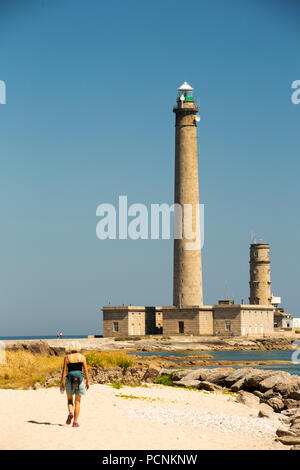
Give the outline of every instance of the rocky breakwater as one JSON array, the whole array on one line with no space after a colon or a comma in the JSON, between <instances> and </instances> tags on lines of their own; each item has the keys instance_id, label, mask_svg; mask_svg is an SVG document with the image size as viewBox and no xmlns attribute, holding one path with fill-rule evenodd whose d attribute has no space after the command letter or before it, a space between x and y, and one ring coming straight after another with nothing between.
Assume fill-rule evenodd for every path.
<instances>
[{"instance_id":1,"label":"rocky breakwater","mask_svg":"<svg viewBox=\"0 0 300 470\"><path fill-rule=\"evenodd\" d=\"M185 387L190 387L208 391L227 391L236 393L236 401L252 407L256 407L259 417L266 418L272 418L276 417L280 419L281 424L276 433L276 439L285 444L290 446L294 446L293 449L300 449L300 377L283 371L265 370L250 368L245 368L236 370L232 368L228 368L206 369L202 368L194 370L183 370L175 372L171 375L173 385Z\"/></svg>"}]
</instances>

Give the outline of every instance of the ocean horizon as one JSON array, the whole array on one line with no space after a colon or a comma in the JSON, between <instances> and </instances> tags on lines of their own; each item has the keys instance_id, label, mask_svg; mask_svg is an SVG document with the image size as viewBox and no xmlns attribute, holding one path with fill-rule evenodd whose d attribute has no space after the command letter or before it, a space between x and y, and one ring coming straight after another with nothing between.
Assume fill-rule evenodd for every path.
<instances>
[{"instance_id":1,"label":"ocean horizon","mask_svg":"<svg viewBox=\"0 0 300 470\"><path fill-rule=\"evenodd\" d=\"M0 336L0 340L34 340L53 339L58 339L56 335L37 335L35 336ZM87 338L88 334L84 335L65 335L63 334L61 338L59 336L59 339L78 339Z\"/></svg>"}]
</instances>

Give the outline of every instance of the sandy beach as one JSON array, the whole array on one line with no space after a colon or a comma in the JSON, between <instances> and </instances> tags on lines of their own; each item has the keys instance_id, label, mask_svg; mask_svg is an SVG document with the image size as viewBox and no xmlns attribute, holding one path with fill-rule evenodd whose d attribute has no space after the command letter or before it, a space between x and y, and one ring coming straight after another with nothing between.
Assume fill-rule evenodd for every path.
<instances>
[{"instance_id":1,"label":"sandy beach","mask_svg":"<svg viewBox=\"0 0 300 470\"><path fill-rule=\"evenodd\" d=\"M66 396L61 394L58 388L42 388L38 390L0 390L0 410L2 430L0 437L0 449L138 449L152 450L159 449L280 449L289 449L275 440L275 432L280 423L278 419L257 418L258 410L236 402L234 397L220 392L212 393L154 385L134 387L125 386L118 390L108 385L96 384L91 387L82 401L82 407L79 420L81 428L73 428L65 424L67 414Z\"/></svg>"}]
</instances>

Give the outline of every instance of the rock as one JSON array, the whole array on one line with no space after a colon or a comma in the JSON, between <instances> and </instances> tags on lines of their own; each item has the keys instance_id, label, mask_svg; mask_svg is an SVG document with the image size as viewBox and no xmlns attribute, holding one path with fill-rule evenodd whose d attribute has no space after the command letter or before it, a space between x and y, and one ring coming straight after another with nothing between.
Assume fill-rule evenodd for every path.
<instances>
[{"instance_id":1,"label":"rock","mask_svg":"<svg viewBox=\"0 0 300 470\"><path fill-rule=\"evenodd\" d=\"M300 450L300 445L295 445L289 450Z\"/></svg>"},{"instance_id":2,"label":"rock","mask_svg":"<svg viewBox=\"0 0 300 470\"><path fill-rule=\"evenodd\" d=\"M290 428L290 431L294 433L294 435L300 435L300 425L298 424L294 424L296 425L292 425Z\"/></svg>"},{"instance_id":3,"label":"rock","mask_svg":"<svg viewBox=\"0 0 300 470\"><path fill-rule=\"evenodd\" d=\"M41 383L39 382L37 382L33 384L32 389L34 390L41 389L43 387Z\"/></svg>"},{"instance_id":4,"label":"rock","mask_svg":"<svg viewBox=\"0 0 300 470\"><path fill-rule=\"evenodd\" d=\"M196 369L188 372L184 377L186 380L206 380L206 374L207 376L209 371L206 369Z\"/></svg>"},{"instance_id":5,"label":"rock","mask_svg":"<svg viewBox=\"0 0 300 470\"><path fill-rule=\"evenodd\" d=\"M219 369L215 369L209 370L209 373L204 377L203 373L202 375L201 373L201 378L200 380L204 381L208 381L208 382L220 385L225 385L226 379L234 369L230 368L217 368Z\"/></svg>"},{"instance_id":6,"label":"rock","mask_svg":"<svg viewBox=\"0 0 300 470\"><path fill-rule=\"evenodd\" d=\"M269 398L271 399L267 400L267 404L272 407L274 411L279 412L284 408L284 404L282 400L278 397L273 397L275 398Z\"/></svg>"},{"instance_id":7,"label":"rock","mask_svg":"<svg viewBox=\"0 0 300 470\"><path fill-rule=\"evenodd\" d=\"M244 377L248 374L251 373L251 369L245 368L241 369L238 369L228 375L224 381L225 385L226 386L230 387L235 383Z\"/></svg>"},{"instance_id":8,"label":"rock","mask_svg":"<svg viewBox=\"0 0 300 470\"><path fill-rule=\"evenodd\" d=\"M252 393L256 396L261 399L264 395L263 393L258 390L254 390Z\"/></svg>"},{"instance_id":9,"label":"rock","mask_svg":"<svg viewBox=\"0 0 300 470\"><path fill-rule=\"evenodd\" d=\"M157 378L158 378L160 371L159 369L153 367L149 367L144 373L144 374L142 377L142 381L148 383L154 383Z\"/></svg>"},{"instance_id":10,"label":"rock","mask_svg":"<svg viewBox=\"0 0 300 470\"><path fill-rule=\"evenodd\" d=\"M295 400L288 398L284 398L286 399L283 399L284 404L287 409L300 407L300 401Z\"/></svg>"},{"instance_id":11,"label":"rock","mask_svg":"<svg viewBox=\"0 0 300 470\"><path fill-rule=\"evenodd\" d=\"M290 379L290 375L286 372L278 372L273 375L269 376L259 383L259 389L263 392L264 392L270 389L273 389L277 384L282 383L288 383Z\"/></svg>"},{"instance_id":12,"label":"rock","mask_svg":"<svg viewBox=\"0 0 300 470\"><path fill-rule=\"evenodd\" d=\"M176 372L172 374L172 380L174 381L178 381L182 379L182 378L186 376L191 372L188 370L184 370L180 371L176 371ZM166 372L164 373L170 373L168 372L170 371Z\"/></svg>"},{"instance_id":13,"label":"rock","mask_svg":"<svg viewBox=\"0 0 300 470\"><path fill-rule=\"evenodd\" d=\"M184 378L183 379L177 382L176 383L177 386L187 387L191 387L198 388L198 386L200 383L200 381L198 380L188 380Z\"/></svg>"},{"instance_id":14,"label":"rock","mask_svg":"<svg viewBox=\"0 0 300 470\"><path fill-rule=\"evenodd\" d=\"M250 374L245 377L245 382L244 384L246 388L250 390L254 389L258 389L259 387L260 382L273 375L274 375L274 371L262 370L253 370Z\"/></svg>"},{"instance_id":15,"label":"rock","mask_svg":"<svg viewBox=\"0 0 300 470\"><path fill-rule=\"evenodd\" d=\"M230 387L231 390L236 392L242 390L244 386L245 382L245 377L243 377L241 378Z\"/></svg>"},{"instance_id":16,"label":"rock","mask_svg":"<svg viewBox=\"0 0 300 470\"><path fill-rule=\"evenodd\" d=\"M288 427L285 427L281 426L276 430L276 434L278 437L285 436L295 436L296 434L291 431Z\"/></svg>"},{"instance_id":17,"label":"rock","mask_svg":"<svg viewBox=\"0 0 300 470\"><path fill-rule=\"evenodd\" d=\"M283 410L281 413L281 414L286 416L291 417L299 415L300 417L300 409L298 408L289 408L291 409Z\"/></svg>"},{"instance_id":18,"label":"rock","mask_svg":"<svg viewBox=\"0 0 300 470\"><path fill-rule=\"evenodd\" d=\"M264 403L265 402L271 398L276 397L282 398L280 397L282 396L278 393L276 393L272 390L274 389L271 389L266 392L262 394L264 395L261 398L261 399Z\"/></svg>"},{"instance_id":19,"label":"rock","mask_svg":"<svg viewBox=\"0 0 300 470\"><path fill-rule=\"evenodd\" d=\"M216 384L211 383L206 381L200 381L198 387L198 389L209 391L215 391L222 390L222 387Z\"/></svg>"},{"instance_id":20,"label":"rock","mask_svg":"<svg viewBox=\"0 0 300 470\"><path fill-rule=\"evenodd\" d=\"M283 397L290 397L290 396L293 392L297 392L297 390L299 394L300 382L300 377L296 376L297 375L294 375L290 376L290 379L283 383L279 383L274 386L274 390L275 392L279 392Z\"/></svg>"},{"instance_id":21,"label":"rock","mask_svg":"<svg viewBox=\"0 0 300 470\"><path fill-rule=\"evenodd\" d=\"M278 437L277 440L278 441L285 445L300 445L300 436L281 436L283 437Z\"/></svg>"},{"instance_id":22,"label":"rock","mask_svg":"<svg viewBox=\"0 0 300 470\"><path fill-rule=\"evenodd\" d=\"M298 415L291 417L290 420L291 425L294 425L299 423L300 425L300 415Z\"/></svg>"},{"instance_id":23,"label":"rock","mask_svg":"<svg viewBox=\"0 0 300 470\"><path fill-rule=\"evenodd\" d=\"M259 406L259 411L258 416L260 417L273 418L274 416L274 411L272 407L264 403L261 403Z\"/></svg>"},{"instance_id":24,"label":"rock","mask_svg":"<svg viewBox=\"0 0 300 470\"><path fill-rule=\"evenodd\" d=\"M245 391L240 391L236 399L236 402L245 404L246 405L250 407L258 406L259 404L259 398L253 394L249 392Z\"/></svg>"},{"instance_id":25,"label":"rock","mask_svg":"<svg viewBox=\"0 0 300 470\"><path fill-rule=\"evenodd\" d=\"M289 394L289 398L299 401L300 399L300 391L294 391Z\"/></svg>"}]
</instances>

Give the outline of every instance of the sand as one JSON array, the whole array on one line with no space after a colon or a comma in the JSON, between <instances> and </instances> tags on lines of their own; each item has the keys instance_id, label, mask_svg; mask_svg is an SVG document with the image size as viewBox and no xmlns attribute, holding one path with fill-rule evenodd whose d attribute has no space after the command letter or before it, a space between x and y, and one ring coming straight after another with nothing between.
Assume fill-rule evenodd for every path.
<instances>
[{"instance_id":1,"label":"sand","mask_svg":"<svg viewBox=\"0 0 300 470\"><path fill-rule=\"evenodd\" d=\"M123 387L117 390L109 385L92 385L82 401L82 407L79 419L80 428L73 428L64 424L67 416L66 396L61 394L58 388L31 390L0 390L0 412L1 420L0 449L103 449L107 450L142 449L148 450L163 449L287 449L289 448L275 441L275 432L279 425L279 419L257 418L257 409L235 402L235 398L220 392L212 393L154 385L143 387ZM119 395L130 395L140 398L126 398Z\"/></svg>"}]
</instances>

